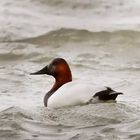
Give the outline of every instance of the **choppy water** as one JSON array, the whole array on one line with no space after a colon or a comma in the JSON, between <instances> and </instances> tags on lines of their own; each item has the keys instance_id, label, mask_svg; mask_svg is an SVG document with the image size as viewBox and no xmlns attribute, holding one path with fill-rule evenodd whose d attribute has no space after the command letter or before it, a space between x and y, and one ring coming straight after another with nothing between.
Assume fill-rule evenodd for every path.
<instances>
[{"instance_id":1,"label":"choppy water","mask_svg":"<svg viewBox=\"0 0 140 140\"><path fill-rule=\"evenodd\" d=\"M125 0L118 1L114 0L107 1L107 0L49 0L3 0L0 4L0 76L0 140L47 140L60 140L64 139L75 140L126 140L140 140L140 102L139 104L140 96L140 40L140 16L140 2L136 0L131 1ZM30 76L29 73L39 69L46 65L55 57L62 57L66 59L70 65L73 73L74 80L80 79L84 82L88 82L112 87L117 90L124 92L124 96L119 96L116 103L102 103L83 106L79 106L49 110L43 106L43 98L45 94L50 88L55 80L51 77L47 76Z\"/></svg>"}]
</instances>

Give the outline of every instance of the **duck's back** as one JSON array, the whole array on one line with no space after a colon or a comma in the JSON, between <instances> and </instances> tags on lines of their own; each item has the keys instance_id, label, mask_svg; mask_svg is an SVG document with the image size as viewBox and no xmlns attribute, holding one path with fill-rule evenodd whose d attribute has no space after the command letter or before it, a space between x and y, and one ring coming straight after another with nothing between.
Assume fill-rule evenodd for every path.
<instances>
[{"instance_id":1,"label":"duck's back","mask_svg":"<svg viewBox=\"0 0 140 140\"><path fill-rule=\"evenodd\" d=\"M65 106L67 106L80 105L88 103L90 100L91 99L92 99L94 94L100 90L102 89L94 85L82 83L76 82L70 82L66 84L65 84L56 91L48 100L48 107L51 108L57 108Z\"/></svg>"}]
</instances>

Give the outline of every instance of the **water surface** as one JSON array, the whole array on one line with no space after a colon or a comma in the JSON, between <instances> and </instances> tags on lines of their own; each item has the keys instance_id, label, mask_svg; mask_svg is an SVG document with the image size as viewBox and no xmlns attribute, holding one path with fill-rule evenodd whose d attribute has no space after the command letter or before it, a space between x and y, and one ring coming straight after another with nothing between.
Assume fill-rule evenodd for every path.
<instances>
[{"instance_id":1,"label":"water surface","mask_svg":"<svg viewBox=\"0 0 140 140\"><path fill-rule=\"evenodd\" d=\"M50 140L60 140L64 139L75 140L79 139L96 140L140 140L140 121L139 117L140 105L139 101L140 97L139 93L140 89L139 85L140 83L140 40L139 42L140 34L139 30L140 24L139 12L140 2L135 0L133 2L125 0L118 1L112 0L89 0L85 1L79 0L76 1L72 0L25 0L21 1L15 0L6 0L1 2L0 7L0 21L1 25L0 30L0 86L0 135L2 140ZM43 98L45 94L51 87L54 81L53 77L45 76L32 76L28 74L37 70L48 64L55 57L62 57L67 60L72 70L74 80L79 80L93 84L98 84L102 86L110 86L118 91L122 91L125 95L117 97L117 103L102 103L83 106L79 106L63 108L52 110L48 109L43 106Z\"/></svg>"}]
</instances>

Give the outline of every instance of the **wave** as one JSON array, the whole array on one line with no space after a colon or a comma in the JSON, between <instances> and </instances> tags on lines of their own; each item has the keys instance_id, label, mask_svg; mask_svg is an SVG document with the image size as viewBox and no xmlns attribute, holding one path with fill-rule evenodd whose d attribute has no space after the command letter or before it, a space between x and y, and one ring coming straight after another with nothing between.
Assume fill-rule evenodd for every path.
<instances>
[{"instance_id":1,"label":"wave","mask_svg":"<svg viewBox=\"0 0 140 140\"><path fill-rule=\"evenodd\" d=\"M80 66L85 67L83 66L93 69L120 70L118 71L125 70L133 71L138 71L140 63L139 60L139 45L140 31L125 30L115 31L110 32L106 31L95 32L87 30L80 30L68 28L62 28L60 29L51 31L45 34L35 37L25 39L21 40L16 40L8 43L3 43L6 48L8 45L11 51L1 52L0 57L1 61L5 61L26 60L33 62L42 63L47 63L45 62L61 55L65 57L74 57L73 64L78 67ZM130 58L133 57L133 59Z\"/></svg>"},{"instance_id":2,"label":"wave","mask_svg":"<svg viewBox=\"0 0 140 140\"><path fill-rule=\"evenodd\" d=\"M129 30L125 30L109 31L102 31L96 32L83 29L78 29L66 28L62 28L60 29L54 30L42 35L35 37L29 38L18 40L14 40L11 42L26 42L35 44L39 44L43 45L47 44L51 42L56 42L60 41L64 42L71 41L86 41L93 40L93 41L97 39L103 41L111 41L109 40L116 41L122 41L129 40L129 42L136 40L137 42L140 37L140 31ZM9 42L10 40L8 41L3 41L5 42Z\"/></svg>"},{"instance_id":3,"label":"wave","mask_svg":"<svg viewBox=\"0 0 140 140\"><path fill-rule=\"evenodd\" d=\"M102 5L101 2L97 2L87 1L77 1L69 0L71 1L65 0L52 0L54 1L48 0L41 0L36 2L38 2L38 3L48 6L58 8L56 7L61 8L68 8L72 10L73 9L80 9L78 8L83 9L90 9L95 8L95 4L97 8L98 7Z\"/></svg>"},{"instance_id":4,"label":"wave","mask_svg":"<svg viewBox=\"0 0 140 140\"><path fill-rule=\"evenodd\" d=\"M72 139L76 138L85 139L91 138L95 139L100 136L102 139L107 138L112 139L112 133L114 133L113 137L119 138L123 139L124 137L128 138L129 137L138 138L139 134L137 133L137 129L139 125L139 118L138 109L119 103L109 103L105 104L98 104L83 106L78 106L66 108L62 108L54 110L49 110L45 108L39 108L35 111L26 111L18 107L11 107L7 109L0 112L0 123L1 129L0 137L8 140L12 139L16 140L29 138L34 139Z\"/></svg>"}]
</instances>

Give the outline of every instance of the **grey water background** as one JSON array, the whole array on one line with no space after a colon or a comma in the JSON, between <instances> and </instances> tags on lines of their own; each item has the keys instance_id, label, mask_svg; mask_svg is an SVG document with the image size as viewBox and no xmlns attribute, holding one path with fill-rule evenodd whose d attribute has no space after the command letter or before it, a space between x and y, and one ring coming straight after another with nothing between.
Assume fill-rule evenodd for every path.
<instances>
[{"instance_id":1,"label":"grey water background","mask_svg":"<svg viewBox=\"0 0 140 140\"><path fill-rule=\"evenodd\" d=\"M47 0L2 0L0 3L0 87L0 140L79 140L140 140L140 85L140 10L140 1L136 0L109 0ZM72 70L74 80L79 80L82 82L87 82L104 86L110 86L116 90L121 91L125 94L117 98L117 103L103 103L81 106L62 108L53 110L43 107L43 98L45 94L51 87L54 81L53 77L45 76L32 76L28 73L38 70L49 63L54 57L62 57L67 60Z\"/></svg>"}]
</instances>

